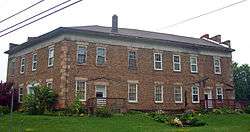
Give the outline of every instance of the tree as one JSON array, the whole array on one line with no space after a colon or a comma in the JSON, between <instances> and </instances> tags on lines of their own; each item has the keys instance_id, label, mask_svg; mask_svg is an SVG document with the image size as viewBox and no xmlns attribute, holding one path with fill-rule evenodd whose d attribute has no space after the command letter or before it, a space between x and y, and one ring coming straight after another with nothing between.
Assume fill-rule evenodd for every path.
<instances>
[{"instance_id":1,"label":"tree","mask_svg":"<svg viewBox=\"0 0 250 132\"><path fill-rule=\"evenodd\" d=\"M10 107L11 103L11 98L12 94L11 89L13 85L13 83L4 83L0 82L0 106L6 106ZM13 104L15 110L18 106L18 90L16 89L14 89L13 94Z\"/></svg>"},{"instance_id":2,"label":"tree","mask_svg":"<svg viewBox=\"0 0 250 132\"><path fill-rule=\"evenodd\" d=\"M250 66L246 64L240 66L236 63L233 63L233 76L234 80L235 92L236 100L248 100L246 101L250 102Z\"/></svg>"},{"instance_id":3,"label":"tree","mask_svg":"<svg viewBox=\"0 0 250 132\"><path fill-rule=\"evenodd\" d=\"M53 107L56 102L56 95L52 89L48 87L44 86L34 86L33 91L34 89L34 93L32 94L27 95L24 99L23 106L24 110L30 114L35 115L39 114L43 114L45 111L49 111L53 109Z\"/></svg>"}]
</instances>

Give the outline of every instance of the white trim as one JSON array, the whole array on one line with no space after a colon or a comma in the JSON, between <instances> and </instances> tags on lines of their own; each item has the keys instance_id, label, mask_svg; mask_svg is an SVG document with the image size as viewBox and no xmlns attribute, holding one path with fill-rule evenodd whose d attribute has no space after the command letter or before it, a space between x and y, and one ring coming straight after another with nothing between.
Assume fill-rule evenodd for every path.
<instances>
[{"instance_id":1,"label":"white trim","mask_svg":"<svg viewBox=\"0 0 250 132\"><path fill-rule=\"evenodd\" d=\"M218 99L218 95L221 95L222 97L222 101L224 99L223 88L220 86L219 88L217 85L216 90L216 99ZM218 94L218 89L221 89L221 94Z\"/></svg>"},{"instance_id":2,"label":"white trim","mask_svg":"<svg viewBox=\"0 0 250 132\"><path fill-rule=\"evenodd\" d=\"M198 61L197 56L190 56L190 69L191 73L198 73ZM192 71L192 66L196 66L196 71ZM194 64L192 64L192 59L195 59L196 63Z\"/></svg>"},{"instance_id":3,"label":"white trim","mask_svg":"<svg viewBox=\"0 0 250 132\"><path fill-rule=\"evenodd\" d=\"M221 74L221 62L220 57L213 57L214 65L214 74ZM217 59L219 64L217 65L216 66L215 62ZM216 67L220 69L219 70L217 73L216 71Z\"/></svg>"},{"instance_id":4,"label":"white trim","mask_svg":"<svg viewBox=\"0 0 250 132\"><path fill-rule=\"evenodd\" d=\"M138 83L128 83L128 102L131 103L138 103ZM136 87L136 100L130 100L129 98L129 94L130 84L132 84L136 85L135 89Z\"/></svg>"},{"instance_id":5,"label":"white trim","mask_svg":"<svg viewBox=\"0 0 250 132\"><path fill-rule=\"evenodd\" d=\"M49 46L48 49L48 67L52 67L54 63L54 60L55 56L54 58L55 52L54 54L55 51L54 46ZM52 59L51 62L51 64L49 64L50 59Z\"/></svg>"},{"instance_id":6,"label":"white trim","mask_svg":"<svg viewBox=\"0 0 250 132\"><path fill-rule=\"evenodd\" d=\"M21 84L19 85L18 96L18 102L20 103L24 102L19 99L21 99L20 96L23 96L24 86L25 85ZM20 88L22 88L22 94L20 94L20 90L21 92Z\"/></svg>"},{"instance_id":7,"label":"white trim","mask_svg":"<svg viewBox=\"0 0 250 132\"><path fill-rule=\"evenodd\" d=\"M39 86L39 83L37 83L33 82L33 83L27 85L26 90L27 88L27 94L31 94L30 91L30 87L34 87Z\"/></svg>"},{"instance_id":8,"label":"white trim","mask_svg":"<svg viewBox=\"0 0 250 132\"><path fill-rule=\"evenodd\" d=\"M32 56L32 71L36 71L37 67L38 60L37 62L38 59L37 54L38 53L33 53ZM36 56L36 61L34 61L34 56ZM36 67L34 69L34 63L36 63Z\"/></svg>"},{"instance_id":9,"label":"white trim","mask_svg":"<svg viewBox=\"0 0 250 132\"><path fill-rule=\"evenodd\" d=\"M26 64L25 60L26 62L25 57L22 57L20 61L20 74L23 74L25 71L25 62ZM23 67L23 72L22 70Z\"/></svg>"},{"instance_id":10,"label":"white trim","mask_svg":"<svg viewBox=\"0 0 250 132\"><path fill-rule=\"evenodd\" d=\"M194 84L191 88L192 98L192 103L199 103L200 102L199 95L199 87L195 85ZM194 101L194 100L193 96L196 95L198 96L198 101ZM197 89L197 94L193 94L193 92L194 90L192 89L196 87Z\"/></svg>"},{"instance_id":11,"label":"white trim","mask_svg":"<svg viewBox=\"0 0 250 132\"><path fill-rule=\"evenodd\" d=\"M75 97L77 97L77 86L79 85L77 85L79 81L84 82L84 99L78 99L81 101L86 101L86 92L87 94L86 88L87 87L86 83L87 85L86 80L75 80Z\"/></svg>"},{"instance_id":12,"label":"white trim","mask_svg":"<svg viewBox=\"0 0 250 132\"><path fill-rule=\"evenodd\" d=\"M175 86L174 89L174 99L175 103L183 103L183 98L182 87L180 86ZM175 90L176 88L180 88L181 100L182 101L176 101L175 98L175 94L176 96ZM178 94L179 94L179 93L178 92Z\"/></svg>"},{"instance_id":13,"label":"white trim","mask_svg":"<svg viewBox=\"0 0 250 132\"><path fill-rule=\"evenodd\" d=\"M107 51L105 47L96 47L96 65L102 65L106 63L106 56L107 52L106 54ZM104 49L104 63L103 64L99 64L97 63L98 57L98 49Z\"/></svg>"},{"instance_id":14,"label":"white trim","mask_svg":"<svg viewBox=\"0 0 250 132\"><path fill-rule=\"evenodd\" d=\"M104 86L105 90L105 94L104 98L107 98L107 85L101 83L99 84L95 84L95 98L96 96L96 90L97 92L96 86Z\"/></svg>"},{"instance_id":15,"label":"white trim","mask_svg":"<svg viewBox=\"0 0 250 132\"><path fill-rule=\"evenodd\" d=\"M153 54L154 62L154 70L163 70L163 60L162 53L155 53ZM160 59L162 59L160 61L156 61L155 55L158 55L156 54L160 55ZM156 62L161 63L161 68L156 68L156 63L158 63Z\"/></svg>"},{"instance_id":16,"label":"white trim","mask_svg":"<svg viewBox=\"0 0 250 132\"><path fill-rule=\"evenodd\" d=\"M128 70L130 68L134 69L132 68L137 68L137 60L138 62L137 57L137 50L132 49L134 50L130 49L129 49L127 53L128 55ZM131 67L129 61L130 63L130 56L129 52L135 52L135 59L134 57L135 62L135 66L133 67ZM132 60L132 59L131 58L131 60Z\"/></svg>"},{"instance_id":17,"label":"white trim","mask_svg":"<svg viewBox=\"0 0 250 132\"><path fill-rule=\"evenodd\" d=\"M163 103L164 99L163 97L164 97L163 93L164 95L163 89L163 85L156 85L154 88L154 97L155 103ZM160 86L161 90L161 100L160 101L156 101L156 90L157 86Z\"/></svg>"},{"instance_id":18,"label":"white trim","mask_svg":"<svg viewBox=\"0 0 250 132\"><path fill-rule=\"evenodd\" d=\"M79 65L83 65L87 63L87 45L79 44L77 44L76 58L76 63ZM85 62L81 64L78 62L78 55L79 47L81 47L85 48Z\"/></svg>"},{"instance_id":19,"label":"white trim","mask_svg":"<svg viewBox=\"0 0 250 132\"><path fill-rule=\"evenodd\" d=\"M173 71L177 72L181 72L181 59L180 55L177 55L173 54L173 58L172 56L173 60L172 59L173 64ZM174 57L178 57L179 58L179 62L174 62ZM176 70L175 68L175 64L179 64L179 70Z\"/></svg>"}]
</instances>

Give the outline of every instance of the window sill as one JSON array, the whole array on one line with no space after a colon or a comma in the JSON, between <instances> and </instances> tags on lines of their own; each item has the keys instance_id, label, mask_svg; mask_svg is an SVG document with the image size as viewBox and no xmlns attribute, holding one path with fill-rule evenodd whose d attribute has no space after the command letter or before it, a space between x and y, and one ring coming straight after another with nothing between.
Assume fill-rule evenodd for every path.
<instances>
[{"instance_id":1,"label":"window sill","mask_svg":"<svg viewBox=\"0 0 250 132\"><path fill-rule=\"evenodd\" d=\"M83 100L85 99L79 99L80 102L85 102L86 100L87 99Z\"/></svg>"},{"instance_id":2,"label":"window sill","mask_svg":"<svg viewBox=\"0 0 250 132\"><path fill-rule=\"evenodd\" d=\"M128 101L128 103L130 103L135 104L139 102L137 101Z\"/></svg>"},{"instance_id":3,"label":"window sill","mask_svg":"<svg viewBox=\"0 0 250 132\"><path fill-rule=\"evenodd\" d=\"M53 65L48 65L48 69L49 68L53 67Z\"/></svg>"},{"instance_id":4,"label":"window sill","mask_svg":"<svg viewBox=\"0 0 250 132\"><path fill-rule=\"evenodd\" d=\"M191 71L191 74L198 74L198 71Z\"/></svg>"},{"instance_id":5,"label":"window sill","mask_svg":"<svg viewBox=\"0 0 250 132\"><path fill-rule=\"evenodd\" d=\"M192 104L199 104L201 102L197 101L199 102L193 102L192 100Z\"/></svg>"},{"instance_id":6,"label":"window sill","mask_svg":"<svg viewBox=\"0 0 250 132\"><path fill-rule=\"evenodd\" d=\"M163 104L163 101L155 101L156 104Z\"/></svg>"},{"instance_id":7,"label":"window sill","mask_svg":"<svg viewBox=\"0 0 250 132\"><path fill-rule=\"evenodd\" d=\"M181 70L173 70L174 73L181 73Z\"/></svg>"},{"instance_id":8,"label":"window sill","mask_svg":"<svg viewBox=\"0 0 250 132\"><path fill-rule=\"evenodd\" d=\"M180 101L175 101L176 104L182 104L184 102Z\"/></svg>"},{"instance_id":9,"label":"window sill","mask_svg":"<svg viewBox=\"0 0 250 132\"><path fill-rule=\"evenodd\" d=\"M221 75L221 73L215 73L217 72L213 73L216 75Z\"/></svg>"},{"instance_id":10,"label":"window sill","mask_svg":"<svg viewBox=\"0 0 250 132\"><path fill-rule=\"evenodd\" d=\"M81 63L83 64L76 63L77 66L83 66L88 64L86 63Z\"/></svg>"},{"instance_id":11,"label":"window sill","mask_svg":"<svg viewBox=\"0 0 250 132\"><path fill-rule=\"evenodd\" d=\"M163 69L154 69L154 71L163 71Z\"/></svg>"}]
</instances>

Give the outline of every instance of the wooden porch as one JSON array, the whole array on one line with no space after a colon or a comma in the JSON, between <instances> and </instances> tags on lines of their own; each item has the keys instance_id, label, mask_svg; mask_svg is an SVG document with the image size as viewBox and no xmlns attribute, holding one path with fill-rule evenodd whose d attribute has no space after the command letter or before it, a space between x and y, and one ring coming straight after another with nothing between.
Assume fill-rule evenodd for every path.
<instances>
[{"instance_id":1,"label":"wooden porch","mask_svg":"<svg viewBox=\"0 0 250 132\"><path fill-rule=\"evenodd\" d=\"M247 102L245 101L237 101L233 99L221 99L223 100L215 99L208 99L206 100L200 100L200 103L203 108L207 109L211 109L215 108L215 109L219 108L226 107L234 109L241 109L246 107L247 106Z\"/></svg>"}]
</instances>

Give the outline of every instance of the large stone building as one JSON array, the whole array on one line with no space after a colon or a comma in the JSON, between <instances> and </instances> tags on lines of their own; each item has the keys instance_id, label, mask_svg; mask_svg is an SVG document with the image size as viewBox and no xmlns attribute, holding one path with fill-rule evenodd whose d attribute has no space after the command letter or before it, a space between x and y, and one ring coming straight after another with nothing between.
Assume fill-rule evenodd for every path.
<instances>
[{"instance_id":1,"label":"large stone building","mask_svg":"<svg viewBox=\"0 0 250 132\"><path fill-rule=\"evenodd\" d=\"M232 75L231 67L233 50L230 45L230 41L221 42L220 34L210 38L209 35L205 35L200 38L195 38L152 32L133 29L118 28L118 21L117 16L113 16L112 23L112 27L95 26L61 27L37 37L30 37L27 42L19 45L11 44L9 50L5 52L9 55L7 81L12 81L20 90L20 102L22 102L21 97L27 94L32 94L32 87L39 84L47 85L53 88L58 95L58 107L62 108L69 104L78 95L81 101L85 102L98 98L123 99L126 103L126 108L131 109L149 110L158 109L168 110L200 107L202 100L217 100L221 101L234 99L234 90L232 84ZM205 104L209 107L213 107L214 102L212 101Z\"/></svg>"}]
</instances>

